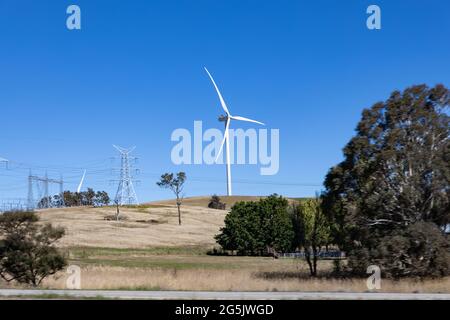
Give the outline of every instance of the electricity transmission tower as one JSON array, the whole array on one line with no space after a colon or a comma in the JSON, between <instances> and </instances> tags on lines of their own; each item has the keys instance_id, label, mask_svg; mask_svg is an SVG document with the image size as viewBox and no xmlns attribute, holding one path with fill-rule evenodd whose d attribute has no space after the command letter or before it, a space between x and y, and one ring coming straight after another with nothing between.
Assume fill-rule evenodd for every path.
<instances>
[{"instance_id":1,"label":"electricity transmission tower","mask_svg":"<svg viewBox=\"0 0 450 320\"><path fill-rule=\"evenodd\" d=\"M62 207L65 206L64 199L64 182L61 176L60 180L53 179L49 179L46 172L45 177L33 176L30 171L28 178L28 195L27 206L29 210L35 209L38 205L40 209L41 208L48 208L53 207L53 204L49 197L49 185L50 183L59 185L60 193L60 201L57 205ZM38 191L39 198L36 201L34 198L33 185L36 184Z\"/></svg>"},{"instance_id":2,"label":"electricity transmission tower","mask_svg":"<svg viewBox=\"0 0 450 320\"><path fill-rule=\"evenodd\" d=\"M121 162L120 173L120 177L117 191L115 199L115 202L121 205L134 204L138 204L138 201L133 184L132 169L133 163L138 159L135 157L130 156L131 152L134 151L135 147L128 149L113 145L114 148L119 151L120 155Z\"/></svg>"}]
</instances>

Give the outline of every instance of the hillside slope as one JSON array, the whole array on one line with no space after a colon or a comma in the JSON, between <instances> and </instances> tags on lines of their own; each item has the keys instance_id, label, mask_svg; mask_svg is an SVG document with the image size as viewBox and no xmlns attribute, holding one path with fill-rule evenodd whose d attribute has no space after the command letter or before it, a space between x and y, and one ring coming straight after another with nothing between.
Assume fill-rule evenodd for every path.
<instances>
[{"instance_id":1,"label":"hillside slope","mask_svg":"<svg viewBox=\"0 0 450 320\"><path fill-rule=\"evenodd\" d=\"M182 207L182 225L178 226L178 215L175 200L168 200L152 202L135 207L121 207L121 215L126 219L121 221L112 221L105 218L114 216L116 211L115 207L105 207L101 208L85 207L61 208L37 210L42 222L49 222L57 226L63 226L66 230L66 235L60 240L58 245L64 247L89 247L122 248L176 247L193 246L211 246L215 244L214 236L219 233L220 229L224 224L224 218L230 208L238 201L255 201L263 197L253 196L221 196L222 201L226 203L227 210L218 210L206 208L210 197L193 197L184 199Z\"/></svg>"},{"instance_id":2,"label":"hillside slope","mask_svg":"<svg viewBox=\"0 0 450 320\"><path fill-rule=\"evenodd\" d=\"M222 202L226 203L226 208L229 209L237 202L242 201L256 201L265 197L257 196L219 196ZM209 202L211 197L209 196L201 196L197 197L190 197L183 199L183 206L191 206L207 208ZM149 204L164 205L173 205L176 201L173 199L169 200L166 200L150 202Z\"/></svg>"},{"instance_id":3,"label":"hillside slope","mask_svg":"<svg viewBox=\"0 0 450 320\"><path fill-rule=\"evenodd\" d=\"M49 222L57 226L63 226L66 230L66 235L59 241L59 245L65 247L84 247L135 248L189 246L207 246L215 244L214 237L223 225L227 211L185 205L182 209L182 225L178 226L178 216L176 206L172 205L153 204L135 208L121 208L121 214L127 220L119 221L111 221L105 220L106 217L115 215L115 207L95 208L85 207L41 210L37 212L44 223Z\"/></svg>"}]
</instances>

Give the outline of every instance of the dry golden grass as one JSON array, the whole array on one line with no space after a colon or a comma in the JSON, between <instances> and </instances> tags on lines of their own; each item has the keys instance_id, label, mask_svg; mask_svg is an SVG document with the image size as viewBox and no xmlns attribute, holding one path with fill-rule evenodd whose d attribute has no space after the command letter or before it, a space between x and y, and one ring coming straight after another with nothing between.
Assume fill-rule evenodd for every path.
<instances>
[{"instance_id":1,"label":"dry golden grass","mask_svg":"<svg viewBox=\"0 0 450 320\"><path fill-rule=\"evenodd\" d=\"M222 202L226 204L227 210L231 208L236 202L245 201L257 201L261 199L266 198L265 196L219 196ZM191 197L183 199L183 206L190 206L207 208L210 200L210 196L200 196L198 197ZM175 204L175 200L162 200L160 201L150 202L149 205L171 205ZM295 199L289 199L289 201L295 201Z\"/></svg>"},{"instance_id":2,"label":"dry golden grass","mask_svg":"<svg viewBox=\"0 0 450 320\"><path fill-rule=\"evenodd\" d=\"M243 201L256 201L265 197L257 196L219 196L222 202L226 204L227 209L231 208L236 202ZM207 208L211 197L202 196L197 197L191 197L183 199L183 205L187 206L191 206ZM165 205L173 205L175 202L175 200L162 200L160 201L156 201L148 204Z\"/></svg>"},{"instance_id":3,"label":"dry golden grass","mask_svg":"<svg viewBox=\"0 0 450 320\"><path fill-rule=\"evenodd\" d=\"M279 278L269 279L262 277L256 272L248 270L213 270L203 269L195 270L189 269L185 270L169 269L154 269L111 267L90 266L82 269L82 289L124 289L147 290L232 291L269 291L352 292L363 292L368 291L366 286L365 279L313 279L300 277L296 278L290 274L283 278L281 272ZM383 280L381 292L406 292L437 293L450 292L450 277L439 280L429 280L421 282L410 280L395 281ZM61 289L65 288L65 276L59 274L59 277L50 279L45 282L44 286L48 288L56 288Z\"/></svg>"},{"instance_id":4,"label":"dry golden grass","mask_svg":"<svg viewBox=\"0 0 450 320\"><path fill-rule=\"evenodd\" d=\"M178 290L201 291L270 291L363 292L367 291L366 279L334 279L323 277L332 270L332 262L324 260L319 261L319 278L310 278L306 264L303 260L291 259L277 259L262 257L243 257L209 256L200 253L202 249L188 248L173 248L164 253L165 248L138 249L81 248L70 249L70 264L75 264L81 266L81 281L82 289L115 290ZM381 292L395 292L450 293L450 277L442 279L434 280L416 281L409 279L399 281L383 280ZM51 289L64 289L67 277L63 271L55 276L45 280L41 287ZM24 287L16 284L8 284L0 282L0 288Z\"/></svg>"},{"instance_id":5,"label":"dry golden grass","mask_svg":"<svg viewBox=\"0 0 450 320\"><path fill-rule=\"evenodd\" d=\"M142 248L158 246L165 246L214 245L214 237L223 225L226 211L197 207L186 206L182 208L182 225L178 226L178 215L175 205L159 205L153 204L148 207L130 208L121 208L121 215L127 219L123 221L106 221L105 217L115 215L115 208L111 207L99 208L70 208L42 210L38 212L42 222L50 222L56 226L63 226L66 230L66 234L58 244L63 247L81 246L94 247L127 248Z\"/></svg>"}]
</instances>

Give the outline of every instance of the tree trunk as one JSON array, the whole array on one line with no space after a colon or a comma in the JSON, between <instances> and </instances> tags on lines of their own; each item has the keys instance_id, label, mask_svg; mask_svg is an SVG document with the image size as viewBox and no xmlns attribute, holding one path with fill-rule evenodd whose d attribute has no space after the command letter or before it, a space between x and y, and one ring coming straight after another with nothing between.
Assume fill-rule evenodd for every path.
<instances>
[{"instance_id":1,"label":"tree trunk","mask_svg":"<svg viewBox=\"0 0 450 320\"><path fill-rule=\"evenodd\" d=\"M317 258L318 253L316 248L313 248L313 275L314 277L317 276L317 262L318 256Z\"/></svg>"},{"instance_id":2,"label":"tree trunk","mask_svg":"<svg viewBox=\"0 0 450 320\"><path fill-rule=\"evenodd\" d=\"M120 211L119 207L119 203L117 201L116 204L116 221L119 221Z\"/></svg>"},{"instance_id":3,"label":"tree trunk","mask_svg":"<svg viewBox=\"0 0 450 320\"><path fill-rule=\"evenodd\" d=\"M179 225L181 225L181 214L180 205L177 205L178 213L178 217Z\"/></svg>"},{"instance_id":4,"label":"tree trunk","mask_svg":"<svg viewBox=\"0 0 450 320\"><path fill-rule=\"evenodd\" d=\"M310 254L309 249L305 249L305 258L308 264L310 270L310 274L311 276L315 276L313 266L311 261L311 257Z\"/></svg>"},{"instance_id":5,"label":"tree trunk","mask_svg":"<svg viewBox=\"0 0 450 320\"><path fill-rule=\"evenodd\" d=\"M181 224L181 211L180 206L181 208L181 201L180 203L178 196L177 198L177 203L178 217L178 221L180 226Z\"/></svg>"}]
</instances>

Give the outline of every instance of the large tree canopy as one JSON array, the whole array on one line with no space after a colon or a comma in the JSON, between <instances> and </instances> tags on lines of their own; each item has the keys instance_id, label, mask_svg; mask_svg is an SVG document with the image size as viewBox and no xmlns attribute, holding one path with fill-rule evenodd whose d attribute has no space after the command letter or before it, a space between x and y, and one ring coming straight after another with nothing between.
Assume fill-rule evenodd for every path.
<instances>
[{"instance_id":1,"label":"large tree canopy","mask_svg":"<svg viewBox=\"0 0 450 320\"><path fill-rule=\"evenodd\" d=\"M39 218L34 212L6 212L0 216L0 277L8 282L15 281L32 285L37 287L47 277L54 274L63 269L66 264L66 259L54 245L65 233L64 229L60 227L54 227L49 224L42 225L38 224Z\"/></svg>"},{"instance_id":2,"label":"large tree canopy","mask_svg":"<svg viewBox=\"0 0 450 320\"><path fill-rule=\"evenodd\" d=\"M298 204L293 204L291 211L293 228L295 236L294 239L293 244L296 249L303 249L305 254L305 258L310 269L311 276L317 276L317 263L321 250L331 244L330 237L330 223L322 211L320 198L316 197L315 199L301 199Z\"/></svg>"},{"instance_id":3,"label":"large tree canopy","mask_svg":"<svg viewBox=\"0 0 450 320\"><path fill-rule=\"evenodd\" d=\"M267 254L271 249L284 252L291 249L294 235L291 218L288 211L288 200L278 195L272 195L268 197L257 201L238 202L231 208L231 212L225 217L225 226L221 229L221 233L215 237L218 243L225 250L237 250L240 254L258 255Z\"/></svg>"},{"instance_id":4,"label":"large tree canopy","mask_svg":"<svg viewBox=\"0 0 450 320\"><path fill-rule=\"evenodd\" d=\"M357 132L344 149L345 160L330 170L325 180L324 209L333 222L333 232L336 242L350 254L350 260L353 253L363 256L366 263L359 264L362 273L365 264L371 264L373 259L380 263L380 252L387 254L393 251L380 250L381 239L408 234L412 225L420 223L427 232L440 233L450 221L450 119L449 115L450 93L442 84L430 89L424 85L409 87L403 92L395 91L386 102L380 102L363 111L362 118L357 127ZM396 270L396 276L413 275L415 271L406 263L418 252L408 251L396 263L402 265L404 272ZM435 258L427 256L430 264ZM424 223L434 225L435 227L422 225Z\"/></svg>"}]
</instances>

